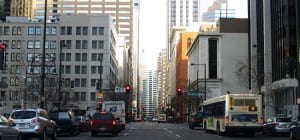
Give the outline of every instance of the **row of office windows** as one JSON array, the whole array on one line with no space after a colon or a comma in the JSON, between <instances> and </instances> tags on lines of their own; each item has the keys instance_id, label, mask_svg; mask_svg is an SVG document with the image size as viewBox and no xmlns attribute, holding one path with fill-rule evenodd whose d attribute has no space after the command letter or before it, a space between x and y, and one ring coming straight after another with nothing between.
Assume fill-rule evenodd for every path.
<instances>
[{"instance_id":1,"label":"row of office windows","mask_svg":"<svg viewBox=\"0 0 300 140\"><path fill-rule=\"evenodd\" d=\"M26 42L25 40L10 40L12 41L6 40L0 40L0 44L1 43L5 44L8 48L9 49L21 49L21 48ZM41 40L27 40L27 44L27 49L41 49L43 45ZM75 40L75 49L88 49L88 40ZM104 40L92 40L91 43L91 48L94 49L104 49ZM53 40L49 41L50 40L46 40L45 44L45 48L48 49L56 49L57 47L57 41ZM64 44L63 47L63 49L72 49L72 40L61 40L60 44ZM11 46L10 44L11 41Z\"/></svg>"},{"instance_id":2,"label":"row of office windows","mask_svg":"<svg viewBox=\"0 0 300 140\"><path fill-rule=\"evenodd\" d=\"M65 99L71 101L86 101L87 99L87 93L85 92L76 92L72 93L68 92L64 92L64 97ZM12 91L7 95L5 91L1 91L0 95L0 99L3 101L9 100L11 101L18 100L22 98L21 96L21 92L17 91ZM28 101L39 101L39 94L36 92L26 92L25 100ZM96 99L96 94L95 92L91 92L90 95L90 100L95 101ZM48 99L50 102L51 98L50 95Z\"/></svg>"},{"instance_id":3,"label":"row of office windows","mask_svg":"<svg viewBox=\"0 0 300 140\"><path fill-rule=\"evenodd\" d=\"M28 53L27 54L26 58L27 62L41 62L41 58L40 54ZM73 59L77 62L86 62L88 57L88 53L75 53L75 58ZM23 60L22 58L23 54L21 53L10 53L11 58L10 59L11 62L17 62ZM47 53L45 57L45 62L54 62L56 58L56 53ZM99 61L101 57L102 62L103 60L103 53L91 53L91 61ZM61 53L61 61L72 61L72 53Z\"/></svg>"},{"instance_id":4,"label":"row of office windows","mask_svg":"<svg viewBox=\"0 0 300 140\"><path fill-rule=\"evenodd\" d=\"M20 26L11 26L13 27L7 26L0 26L0 35L21 35L23 34L22 27ZM42 33L42 27L40 26L28 26L27 34L30 35L41 35ZM60 35L73 35L72 33L73 27L71 26L63 26L61 27L60 28ZM88 35L89 33L89 27L86 27L76 26L76 35ZM92 30L91 31L92 35L104 35L104 27L91 27ZM49 35L57 35L57 27L46 27L46 34Z\"/></svg>"}]
</instances>

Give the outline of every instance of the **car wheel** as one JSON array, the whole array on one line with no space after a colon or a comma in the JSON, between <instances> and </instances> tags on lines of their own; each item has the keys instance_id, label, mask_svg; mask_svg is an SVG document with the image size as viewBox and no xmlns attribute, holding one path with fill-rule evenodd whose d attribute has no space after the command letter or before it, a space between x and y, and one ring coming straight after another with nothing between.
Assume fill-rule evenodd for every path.
<instances>
[{"instance_id":1,"label":"car wheel","mask_svg":"<svg viewBox=\"0 0 300 140\"><path fill-rule=\"evenodd\" d=\"M20 133L18 136L17 140L25 140L25 136L24 138L23 135Z\"/></svg>"},{"instance_id":2,"label":"car wheel","mask_svg":"<svg viewBox=\"0 0 300 140\"><path fill-rule=\"evenodd\" d=\"M45 130L43 130L43 131L40 135L39 140L46 140L47 139L47 135Z\"/></svg>"},{"instance_id":3,"label":"car wheel","mask_svg":"<svg viewBox=\"0 0 300 140\"><path fill-rule=\"evenodd\" d=\"M55 129L53 133L51 136L51 140L56 140L57 138L57 131Z\"/></svg>"},{"instance_id":4,"label":"car wheel","mask_svg":"<svg viewBox=\"0 0 300 140\"><path fill-rule=\"evenodd\" d=\"M96 132L91 130L91 136L93 137L97 135L97 133Z\"/></svg>"},{"instance_id":5,"label":"car wheel","mask_svg":"<svg viewBox=\"0 0 300 140\"><path fill-rule=\"evenodd\" d=\"M220 125L218 121L217 125L216 130L217 135L221 136Z\"/></svg>"},{"instance_id":6,"label":"car wheel","mask_svg":"<svg viewBox=\"0 0 300 140\"><path fill-rule=\"evenodd\" d=\"M204 122L204 124L203 129L206 134L208 132L206 122Z\"/></svg>"},{"instance_id":7,"label":"car wheel","mask_svg":"<svg viewBox=\"0 0 300 140\"><path fill-rule=\"evenodd\" d=\"M295 136L294 136L292 131L290 131L289 136L290 140L295 140Z\"/></svg>"}]
</instances>

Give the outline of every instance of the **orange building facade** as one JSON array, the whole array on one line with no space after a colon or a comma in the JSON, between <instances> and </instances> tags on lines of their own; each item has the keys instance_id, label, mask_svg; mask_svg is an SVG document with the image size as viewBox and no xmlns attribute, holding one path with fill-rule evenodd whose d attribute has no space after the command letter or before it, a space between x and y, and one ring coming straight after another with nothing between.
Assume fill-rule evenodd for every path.
<instances>
[{"instance_id":1,"label":"orange building facade","mask_svg":"<svg viewBox=\"0 0 300 140\"><path fill-rule=\"evenodd\" d=\"M188 85L187 71L188 65L188 58L186 55L188 48L190 45L192 41L198 34L198 32L181 32L179 38L176 48L176 92L179 88L183 89L183 91L181 95L176 94L176 105L175 110L177 110L177 117L179 117L183 120L180 121L185 121L187 117L186 115L188 114L187 105L187 92L183 92L186 91L187 91Z\"/></svg>"}]
</instances>

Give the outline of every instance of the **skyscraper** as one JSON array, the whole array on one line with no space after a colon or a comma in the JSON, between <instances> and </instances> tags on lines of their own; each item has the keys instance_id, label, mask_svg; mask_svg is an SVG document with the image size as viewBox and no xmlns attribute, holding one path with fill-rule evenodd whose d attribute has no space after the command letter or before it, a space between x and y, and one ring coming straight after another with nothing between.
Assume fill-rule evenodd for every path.
<instances>
[{"instance_id":1,"label":"skyscraper","mask_svg":"<svg viewBox=\"0 0 300 140\"><path fill-rule=\"evenodd\" d=\"M168 0L168 25L170 30L173 26L188 26L192 23L196 23L200 21L200 0Z\"/></svg>"}]
</instances>

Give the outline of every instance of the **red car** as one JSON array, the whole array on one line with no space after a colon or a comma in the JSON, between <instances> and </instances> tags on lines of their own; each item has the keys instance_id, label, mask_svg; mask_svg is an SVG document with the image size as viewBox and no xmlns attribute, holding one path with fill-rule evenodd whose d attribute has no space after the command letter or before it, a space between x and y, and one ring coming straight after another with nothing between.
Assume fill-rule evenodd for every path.
<instances>
[{"instance_id":1,"label":"red car","mask_svg":"<svg viewBox=\"0 0 300 140\"><path fill-rule=\"evenodd\" d=\"M95 112L92 117L90 121L90 126L91 136L95 136L99 134L111 133L113 136L117 136L120 131L120 125L119 125L117 120L112 113L108 112Z\"/></svg>"}]
</instances>

